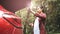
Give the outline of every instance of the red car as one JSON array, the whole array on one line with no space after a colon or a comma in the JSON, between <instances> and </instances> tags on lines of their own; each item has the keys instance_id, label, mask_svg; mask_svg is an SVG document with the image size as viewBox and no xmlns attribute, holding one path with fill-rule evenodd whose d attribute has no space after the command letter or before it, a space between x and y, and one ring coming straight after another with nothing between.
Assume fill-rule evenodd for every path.
<instances>
[{"instance_id":1,"label":"red car","mask_svg":"<svg viewBox=\"0 0 60 34\"><path fill-rule=\"evenodd\" d=\"M0 34L23 34L22 26L21 22L21 18L16 16L15 14L6 10L1 6L0 7Z\"/></svg>"},{"instance_id":2,"label":"red car","mask_svg":"<svg viewBox=\"0 0 60 34\"><path fill-rule=\"evenodd\" d=\"M30 3L31 0L0 0L0 34L23 34L23 31L21 22L21 18L18 17L13 13L17 10L19 10L26 7L28 4L26 3ZM2 5L2 6L1 7L1 5ZM3 7L4 7L4 8L3 9Z\"/></svg>"}]
</instances>

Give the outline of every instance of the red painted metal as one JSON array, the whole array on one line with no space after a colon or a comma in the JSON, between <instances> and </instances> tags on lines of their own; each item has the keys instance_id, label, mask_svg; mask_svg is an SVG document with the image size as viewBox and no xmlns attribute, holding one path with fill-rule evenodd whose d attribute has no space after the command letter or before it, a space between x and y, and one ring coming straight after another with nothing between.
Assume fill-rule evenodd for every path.
<instances>
[{"instance_id":1,"label":"red painted metal","mask_svg":"<svg viewBox=\"0 0 60 34\"><path fill-rule=\"evenodd\" d=\"M8 11L3 8L2 8L2 6L0 6L0 34L23 34L23 30L22 29L19 29L12 25L14 24L17 25L17 27L19 26L22 27L22 24L21 24L21 19L15 15L14 13ZM10 21L11 23L8 22ZM13 24L10 24L13 23ZM5 18L7 18L5 19ZM8 19L6 20L6 19ZM9 20L7 21L7 20ZM12 17L13 16L13 17Z\"/></svg>"}]
</instances>

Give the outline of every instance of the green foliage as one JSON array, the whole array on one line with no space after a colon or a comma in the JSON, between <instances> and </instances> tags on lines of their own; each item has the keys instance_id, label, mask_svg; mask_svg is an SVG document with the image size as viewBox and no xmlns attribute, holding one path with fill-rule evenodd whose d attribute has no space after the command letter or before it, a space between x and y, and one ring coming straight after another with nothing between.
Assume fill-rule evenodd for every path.
<instances>
[{"instance_id":1,"label":"green foliage","mask_svg":"<svg viewBox=\"0 0 60 34\"><path fill-rule=\"evenodd\" d=\"M32 34L33 31L33 27L30 26L29 23L33 23L34 22L34 19L35 18L34 15L30 13L30 14L28 15L28 12L27 9L25 8L16 12L16 15L20 16L22 20L23 27L25 31L24 31L24 34ZM28 17L27 17L28 16Z\"/></svg>"},{"instance_id":2,"label":"green foliage","mask_svg":"<svg viewBox=\"0 0 60 34\"><path fill-rule=\"evenodd\" d=\"M39 0L35 1L33 0L36 4L36 6L41 5L44 7L44 12L45 12L47 16L46 21L46 26L47 34L60 34L60 0ZM21 17L22 21L23 27L25 27L24 25L26 25L26 30L26 34L32 34L33 29L34 28L29 25L27 24L29 23L33 23L35 18L35 16L34 15L30 13L28 18L27 19L28 12L26 8L21 10L20 10L16 12L17 15ZM25 22L27 21L28 23ZM42 4L42 2L43 2L43 3Z\"/></svg>"}]
</instances>

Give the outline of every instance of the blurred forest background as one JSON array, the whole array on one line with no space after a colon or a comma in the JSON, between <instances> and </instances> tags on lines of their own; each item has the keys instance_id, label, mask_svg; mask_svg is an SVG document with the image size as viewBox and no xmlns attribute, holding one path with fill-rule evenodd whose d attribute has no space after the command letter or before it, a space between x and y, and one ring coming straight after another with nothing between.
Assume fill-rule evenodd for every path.
<instances>
[{"instance_id":1,"label":"blurred forest background","mask_svg":"<svg viewBox=\"0 0 60 34\"><path fill-rule=\"evenodd\" d=\"M44 14L45 12L47 16L46 21L46 28L47 34L60 34L60 0L33 0L31 1L35 3L35 6L43 6L44 12ZM33 30L33 27L28 24L30 23L34 23L35 16L26 9L28 8L24 8L22 9L17 11L16 14L17 15L20 17L21 17L23 26L24 34L32 34ZM34 12L35 11L37 10L33 8Z\"/></svg>"}]
</instances>

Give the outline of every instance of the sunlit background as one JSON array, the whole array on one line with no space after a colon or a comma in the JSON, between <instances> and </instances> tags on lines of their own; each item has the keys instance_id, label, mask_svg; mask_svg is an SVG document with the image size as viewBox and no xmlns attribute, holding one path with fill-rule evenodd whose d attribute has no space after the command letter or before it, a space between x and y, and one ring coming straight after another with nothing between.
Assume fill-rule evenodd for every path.
<instances>
[{"instance_id":1,"label":"sunlit background","mask_svg":"<svg viewBox=\"0 0 60 34\"><path fill-rule=\"evenodd\" d=\"M16 14L17 15L22 18L22 22L24 29L24 33L27 34L32 34L33 32L33 26L32 28L29 24L28 26L28 23L34 23L35 16L31 13L27 11L29 10L26 8L30 8L34 11L37 11L36 7L38 7L43 6L44 12L45 13L47 14L46 23L46 28L47 34L60 34L60 0L32 0L30 5L30 3L28 3L28 6L22 9L17 11ZM27 22L26 23L26 21L27 21ZM27 24L27 25L26 26L26 24Z\"/></svg>"}]
</instances>

